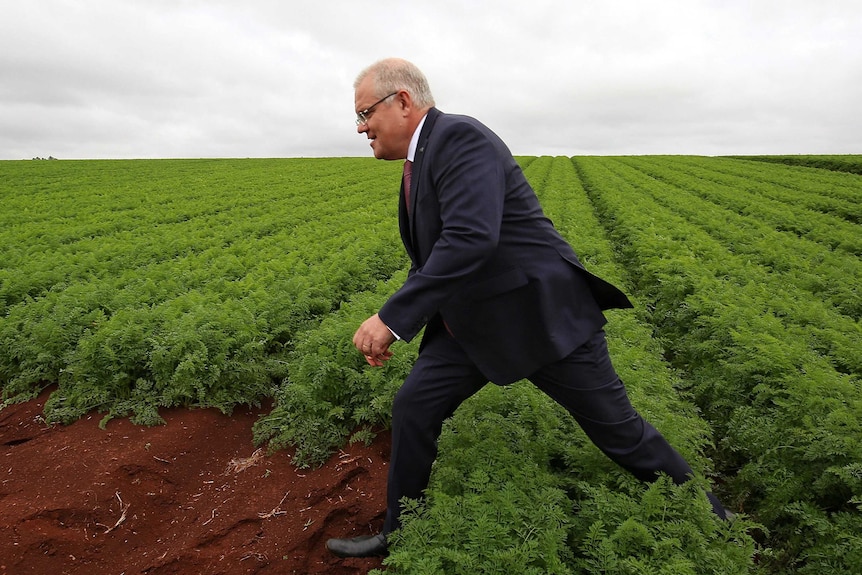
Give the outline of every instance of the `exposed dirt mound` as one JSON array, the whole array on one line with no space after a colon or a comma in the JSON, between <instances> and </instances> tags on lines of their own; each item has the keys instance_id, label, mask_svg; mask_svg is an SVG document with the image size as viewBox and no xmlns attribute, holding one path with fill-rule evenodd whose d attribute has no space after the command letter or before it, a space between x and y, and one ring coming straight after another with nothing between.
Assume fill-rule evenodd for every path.
<instances>
[{"instance_id":1,"label":"exposed dirt mound","mask_svg":"<svg viewBox=\"0 0 862 575\"><path fill-rule=\"evenodd\" d=\"M326 538L369 534L382 528L389 441L389 434L381 434L372 446L350 445L319 469L301 470L291 464L288 450L269 455L252 444L252 424L270 408L238 408L230 417L213 410L168 410L162 413L167 425L142 428L122 419L109 422L105 430L98 428L98 414L67 426L48 426L41 415L47 391L39 399L0 410L0 574L145 575L288 574L359 574L380 566L380 559L338 559L324 549Z\"/></svg>"}]
</instances>

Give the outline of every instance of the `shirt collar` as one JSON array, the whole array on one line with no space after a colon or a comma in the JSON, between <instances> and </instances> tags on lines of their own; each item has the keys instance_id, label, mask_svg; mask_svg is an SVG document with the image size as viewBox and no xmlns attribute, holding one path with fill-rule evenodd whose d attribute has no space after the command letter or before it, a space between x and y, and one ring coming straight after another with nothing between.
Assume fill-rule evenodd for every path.
<instances>
[{"instance_id":1,"label":"shirt collar","mask_svg":"<svg viewBox=\"0 0 862 575\"><path fill-rule=\"evenodd\" d=\"M427 113L420 121L413 134L408 149L407 160L413 162L414 160L420 134L424 124L427 117Z\"/></svg>"}]
</instances>

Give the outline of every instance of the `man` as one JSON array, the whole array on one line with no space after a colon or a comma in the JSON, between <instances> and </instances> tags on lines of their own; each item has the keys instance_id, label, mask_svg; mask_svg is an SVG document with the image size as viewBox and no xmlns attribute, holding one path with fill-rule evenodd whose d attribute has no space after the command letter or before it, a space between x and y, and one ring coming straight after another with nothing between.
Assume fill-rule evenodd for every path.
<instances>
[{"instance_id":1,"label":"man","mask_svg":"<svg viewBox=\"0 0 862 575\"><path fill-rule=\"evenodd\" d=\"M412 264L404 285L356 331L353 341L371 366L382 366L391 356L390 344L399 339L409 341L425 328L416 363L395 397L392 416L392 443L387 495L387 514L381 534L326 542L330 551L345 558L386 554L388 534L399 527L401 497L420 498L427 487L443 421L464 401L490 381L502 386L526 378L567 409L597 446L613 460L644 481L654 480L662 471L681 484L694 474L687 462L631 406L624 387L611 364L605 340L603 309L632 307L623 292L585 270L573 250L543 214L537 198L505 144L493 132L473 118L438 111L424 75L411 62L388 58L361 72L354 85L358 132L366 135L377 159L406 160L399 205L400 232ZM724 509L715 497L709 493L715 512L724 519Z\"/></svg>"}]
</instances>

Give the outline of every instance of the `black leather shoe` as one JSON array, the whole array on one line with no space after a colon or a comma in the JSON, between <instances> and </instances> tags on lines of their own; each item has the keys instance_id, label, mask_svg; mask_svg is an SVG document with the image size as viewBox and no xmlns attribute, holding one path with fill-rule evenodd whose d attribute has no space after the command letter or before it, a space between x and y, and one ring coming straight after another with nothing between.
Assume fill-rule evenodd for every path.
<instances>
[{"instance_id":1,"label":"black leather shoe","mask_svg":"<svg viewBox=\"0 0 862 575\"><path fill-rule=\"evenodd\" d=\"M388 545L385 535L381 534L365 536L347 539L340 539L336 538L330 539L325 543L328 550L337 556L342 557L369 557L386 555L388 551Z\"/></svg>"}]
</instances>

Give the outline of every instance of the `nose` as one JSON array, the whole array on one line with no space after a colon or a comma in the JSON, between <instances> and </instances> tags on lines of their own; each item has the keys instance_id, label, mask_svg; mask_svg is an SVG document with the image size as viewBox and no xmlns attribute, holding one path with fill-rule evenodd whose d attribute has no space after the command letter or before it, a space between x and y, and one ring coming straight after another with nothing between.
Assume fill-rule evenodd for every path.
<instances>
[{"instance_id":1,"label":"nose","mask_svg":"<svg viewBox=\"0 0 862 575\"><path fill-rule=\"evenodd\" d=\"M357 133L361 134L366 132L368 131L368 127L367 123L362 122L364 123L359 123L357 126Z\"/></svg>"}]
</instances>

